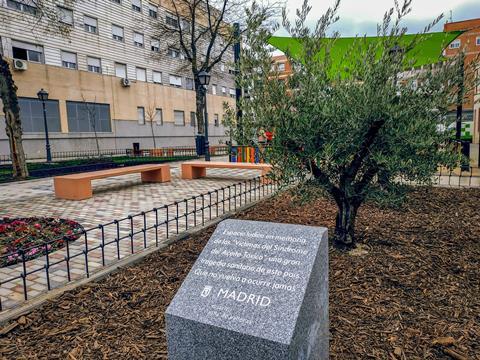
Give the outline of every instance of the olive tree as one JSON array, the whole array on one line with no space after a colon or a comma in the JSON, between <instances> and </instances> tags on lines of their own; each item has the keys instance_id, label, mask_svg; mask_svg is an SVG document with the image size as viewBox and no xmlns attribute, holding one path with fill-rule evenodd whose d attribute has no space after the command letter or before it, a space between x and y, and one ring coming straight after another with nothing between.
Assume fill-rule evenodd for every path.
<instances>
[{"instance_id":1,"label":"olive tree","mask_svg":"<svg viewBox=\"0 0 480 360\"><path fill-rule=\"evenodd\" d=\"M283 26L300 44L294 56L287 51L287 58L293 65L293 72L287 81L278 81L272 64L268 41L271 33L256 21L252 21L241 59L239 82L249 95L241 100L243 132L247 132L250 142L255 142L260 131L271 130L275 135L266 153L267 160L273 165L275 175L280 181L299 180L301 184L313 185L314 193L328 193L338 206L334 236L336 245L351 247L355 245L355 221L359 208L368 198L375 197L390 201L396 198L404 180L418 184L430 184L439 166L455 166L461 158L458 151L446 132L439 131L440 125L445 123L449 105L454 104L457 91L458 58L446 60L439 57L439 64L409 71L415 63L408 55L421 40L421 36L405 37L407 29L401 26L403 17L410 12L410 0L407 0L386 12L382 24L378 26L378 41L373 42L364 37L356 38L341 60L336 59L333 50L338 34L327 36L330 27L337 19L338 2L323 15L311 30L306 23L310 8L307 2L298 10L293 26L284 11ZM440 17L425 27L425 34L439 21Z\"/></svg>"}]
</instances>

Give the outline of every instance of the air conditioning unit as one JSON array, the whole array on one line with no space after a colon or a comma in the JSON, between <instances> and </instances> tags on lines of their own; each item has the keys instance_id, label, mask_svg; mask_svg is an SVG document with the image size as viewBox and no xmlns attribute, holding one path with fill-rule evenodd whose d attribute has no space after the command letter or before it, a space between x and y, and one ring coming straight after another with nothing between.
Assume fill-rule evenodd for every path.
<instances>
[{"instance_id":1,"label":"air conditioning unit","mask_svg":"<svg viewBox=\"0 0 480 360\"><path fill-rule=\"evenodd\" d=\"M14 59L14 69L16 70L23 71L27 70L28 66L27 61L22 60L18 59Z\"/></svg>"},{"instance_id":2,"label":"air conditioning unit","mask_svg":"<svg viewBox=\"0 0 480 360\"><path fill-rule=\"evenodd\" d=\"M131 85L131 81L127 78L122 78L121 81L122 86L125 87L129 87Z\"/></svg>"}]
</instances>

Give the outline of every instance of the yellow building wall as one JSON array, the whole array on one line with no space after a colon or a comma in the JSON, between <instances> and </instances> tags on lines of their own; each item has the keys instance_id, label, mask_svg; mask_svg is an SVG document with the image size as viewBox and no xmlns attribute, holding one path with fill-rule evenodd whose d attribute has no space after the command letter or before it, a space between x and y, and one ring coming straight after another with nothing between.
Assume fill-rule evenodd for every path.
<instances>
[{"instance_id":1,"label":"yellow building wall","mask_svg":"<svg viewBox=\"0 0 480 360\"><path fill-rule=\"evenodd\" d=\"M120 77L103 75L85 71L72 70L55 66L33 63L29 62L27 71L13 71L14 80L18 88L18 96L36 98L39 90L43 88L49 92L49 99L59 100L59 106L61 122L61 129L63 133L68 133L68 123L66 107L66 101L83 101L110 104L110 114L111 120L129 120L137 123L137 107L144 107L146 115L149 107L162 109L164 123L174 121L173 110L180 110L185 112L185 121L188 126L190 119L190 112L195 112L195 91L174 87L167 85L131 80L131 87L122 87ZM229 97L207 94L207 104L209 114L219 114L221 120L224 111L222 103L227 102L234 108L236 100ZM213 121L213 116L208 117Z\"/></svg>"}]
</instances>

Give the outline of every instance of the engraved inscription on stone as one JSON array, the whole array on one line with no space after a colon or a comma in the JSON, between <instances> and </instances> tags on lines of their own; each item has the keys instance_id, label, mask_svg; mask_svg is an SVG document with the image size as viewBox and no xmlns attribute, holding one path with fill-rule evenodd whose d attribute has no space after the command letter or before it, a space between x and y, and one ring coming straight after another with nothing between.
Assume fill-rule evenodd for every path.
<instances>
[{"instance_id":1,"label":"engraved inscription on stone","mask_svg":"<svg viewBox=\"0 0 480 360\"><path fill-rule=\"evenodd\" d=\"M166 312L167 329L179 336L183 333L178 327L178 317L186 321L185 326L195 328L195 324L202 324L203 334L208 334L203 327L234 332L233 338L242 333L268 342L281 344L276 355L282 358L281 352L288 354L305 352L305 359L318 359L311 356L311 343L317 343L316 335L326 337L325 326L328 330L328 292L328 271L327 230L323 228L284 224L234 220L227 220L220 223L188 275ZM168 333L169 357L183 360L177 341L195 348L199 355L206 350L211 358L221 358L220 354L234 358L227 350L218 346L228 347L230 342L216 339L215 344L196 339L173 339ZM242 358L248 359L250 349L245 349ZM302 339L296 339L297 333L306 331ZM304 315L304 311L316 311L316 314ZM297 327L299 321L305 322L305 326ZM251 359L259 355L252 352ZM324 325L318 321L323 316ZM190 334L187 329L183 336Z\"/></svg>"}]
</instances>

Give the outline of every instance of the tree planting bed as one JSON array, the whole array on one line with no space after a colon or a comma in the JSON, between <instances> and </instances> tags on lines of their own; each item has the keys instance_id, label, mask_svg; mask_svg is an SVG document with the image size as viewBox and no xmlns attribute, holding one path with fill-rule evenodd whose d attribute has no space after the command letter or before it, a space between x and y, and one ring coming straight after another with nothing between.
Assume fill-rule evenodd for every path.
<instances>
[{"instance_id":1,"label":"tree planting bed","mask_svg":"<svg viewBox=\"0 0 480 360\"><path fill-rule=\"evenodd\" d=\"M361 247L348 252L330 248L330 355L335 359L480 359L480 189L419 189L411 193L402 209L381 209L370 203L361 208L357 225ZM210 228L162 251L154 253L141 262L123 269L101 281L92 283L67 293L12 323L3 325L0 335L0 358L123 359L166 359L164 311L214 229ZM330 229L334 226L335 205L324 198L303 205L293 202L289 194L284 194L259 204L236 217L244 219L326 226Z\"/></svg>"}]
</instances>

